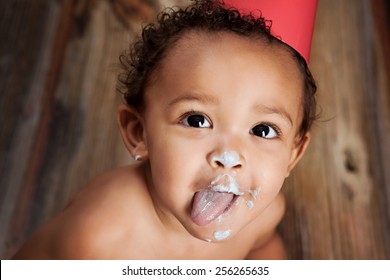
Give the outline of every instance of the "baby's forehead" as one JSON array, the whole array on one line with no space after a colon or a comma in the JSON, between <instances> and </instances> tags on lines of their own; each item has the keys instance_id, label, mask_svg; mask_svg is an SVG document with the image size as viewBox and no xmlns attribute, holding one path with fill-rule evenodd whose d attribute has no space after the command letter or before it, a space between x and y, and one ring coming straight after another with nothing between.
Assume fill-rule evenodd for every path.
<instances>
[{"instance_id":1,"label":"baby's forehead","mask_svg":"<svg viewBox=\"0 0 390 280\"><path fill-rule=\"evenodd\" d=\"M182 66L184 71L187 66L185 63L189 60L195 61L200 60L207 56L226 54L226 60L233 59L236 54L241 54L250 53L258 58L265 57L263 58L272 57L273 61L281 65L280 70L287 73L292 78L296 78L300 80L303 78L296 61L289 50L283 45L279 43L271 43L269 40L258 35L245 36L226 31L188 30L179 35L168 47L165 55L160 62L156 70L161 74L171 65L178 66Z\"/></svg>"},{"instance_id":2,"label":"baby's forehead","mask_svg":"<svg viewBox=\"0 0 390 280\"><path fill-rule=\"evenodd\" d=\"M201 52L208 51L212 48L219 45L238 46L239 44L241 51L245 51L245 47L255 48L259 51L267 45L260 37L256 38L255 36L241 36L232 32L224 31L191 30L183 32L168 49L173 55L182 53L186 50L190 50L191 53L197 53Z\"/></svg>"},{"instance_id":3,"label":"baby's forehead","mask_svg":"<svg viewBox=\"0 0 390 280\"><path fill-rule=\"evenodd\" d=\"M269 93L282 91L299 100L293 104L301 104L303 89L302 76L293 57L281 46L267 44L258 39L244 37L226 32L215 33L194 31L186 33L179 38L168 51L158 67L151 85L154 94L146 94L149 98L165 100L178 98L175 94L187 93L194 90L208 93L212 92L227 98L227 92L235 87L242 97L244 90L248 89L248 85L255 85L259 93L266 89Z\"/></svg>"}]
</instances>

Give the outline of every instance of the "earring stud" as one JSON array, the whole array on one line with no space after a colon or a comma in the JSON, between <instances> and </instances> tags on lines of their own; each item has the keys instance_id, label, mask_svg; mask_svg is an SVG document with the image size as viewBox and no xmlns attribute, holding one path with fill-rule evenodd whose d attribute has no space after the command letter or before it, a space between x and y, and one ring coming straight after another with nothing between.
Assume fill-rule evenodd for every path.
<instances>
[{"instance_id":1,"label":"earring stud","mask_svg":"<svg viewBox=\"0 0 390 280\"><path fill-rule=\"evenodd\" d=\"M134 159L137 161L141 160L141 156L139 155L135 155Z\"/></svg>"}]
</instances>

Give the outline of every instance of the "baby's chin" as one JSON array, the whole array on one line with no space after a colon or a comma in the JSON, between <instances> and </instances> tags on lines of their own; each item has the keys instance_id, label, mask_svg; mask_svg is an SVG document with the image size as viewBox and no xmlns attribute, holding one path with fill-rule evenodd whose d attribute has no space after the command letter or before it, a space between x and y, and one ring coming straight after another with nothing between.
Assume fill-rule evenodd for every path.
<instances>
[{"instance_id":1,"label":"baby's chin","mask_svg":"<svg viewBox=\"0 0 390 280\"><path fill-rule=\"evenodd\" d=\"M231 228L232 227L216 227L213 229L207 227L207 229L205 228L195 230L191 229L187 231L194 237L205 242L212 243L217 243L226 242L228 241L235 236L236 230Z\"/></svg>"},{"instance_id":2,"label":"baby's chin","mask_svg":"<svg viewBox=\"0 0 390 280\"><path fill-rule=\"evenodd\" d=\"M227 219L223 220L224 219L218 219L204 226L200 226L192 222L187 226L185 226L187 231L194 237L200 240L211 243L217 243L226 242L235 237L250 221L246 221L242 219L238 221L234 221L233 219Z\"/></svg>"},{"instance_id":3,"label":"baby's chin","mask_svg":"<svg viewBox=\"0 0 390 280\"><path fill-rule=\"evenodd\" d=\"M218 243L221 242L225 242L233 238L254 219L257 217L259 210L257 203L249 206L247 204L248 200L244 197L239 197L229 209L221 214L217 217L212 217L209 222L200 222L192 216L187 219L183 224L183 225L190 234L196 238L208 242Z\"/></svg>"}]
</instances>

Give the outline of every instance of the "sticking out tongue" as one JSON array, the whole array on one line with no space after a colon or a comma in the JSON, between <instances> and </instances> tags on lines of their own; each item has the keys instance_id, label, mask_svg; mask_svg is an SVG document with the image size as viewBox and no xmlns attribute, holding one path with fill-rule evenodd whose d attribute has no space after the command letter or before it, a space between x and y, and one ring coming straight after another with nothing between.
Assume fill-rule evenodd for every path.
<instances>
[{"instance_id":1,"label":"sticking out tongue","mask_svg":"<svg viewBox=\"0 0 390 280\"><path fill-rule=\"evenodd\" d=\"M198 225L202 226L206 225L215 219L223 213L230 205L234 197L234 193L218 192L211 190L202 190L195 193L192 206L191 216L193 221Z\"/></svg>"}]
</instances>

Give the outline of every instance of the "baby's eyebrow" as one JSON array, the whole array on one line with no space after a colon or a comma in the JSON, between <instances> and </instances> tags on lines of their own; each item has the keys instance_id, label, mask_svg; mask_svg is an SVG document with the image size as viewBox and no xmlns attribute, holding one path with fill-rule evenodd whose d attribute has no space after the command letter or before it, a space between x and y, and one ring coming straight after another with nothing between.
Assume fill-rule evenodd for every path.
<instances>
[{"instance_id":1,"label":"baby's eyebrow","mask_svg":"<svg viewBox=\"0 0 390 280\"><path fill-rule=\"evenodd\" d=\"M185 102L189 102L194 101L207 104L216 104L219 102L217 97L212 96L207 94L201 93L187 93L189 94L185 94L174 99L168 104L170 107L178 103Z\"/></svg>"},{"instance_id":2,"label":"baby's eyebrow","mask_svg":"<svg viewBox=\"0 0 390 280\"><path fill-rule=\"evenodd\" d=\"M293 126L293 123L292 118L288 111L281 107L277 107L267 106L263 104L258 104L253 107L255 111L257 111L261 113L272 114L277 114L281 116L284 119L292 126Z\"/></svg>"}]
</instances>

